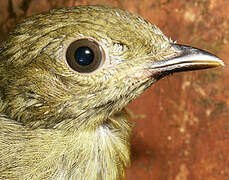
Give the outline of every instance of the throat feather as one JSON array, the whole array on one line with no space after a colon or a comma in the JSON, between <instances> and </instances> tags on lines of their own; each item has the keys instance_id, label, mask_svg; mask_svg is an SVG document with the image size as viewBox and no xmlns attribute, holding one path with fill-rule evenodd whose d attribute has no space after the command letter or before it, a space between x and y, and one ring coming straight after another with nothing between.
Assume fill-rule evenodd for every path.
<instances>
[{"instance_id":1,"label":"throat feather","mask_svg":"<svg viewBox=\"0 0 229 180\"><path fill-rule=\"evenodd\" d=\"M128 120L128 114L124 110L107 119L105 123L99 126L96 130L77 132L76 136L69 138L71 140L69 149L65 153L62 158L61 164L54 174L54 178L59 179L57 178L65 177L65 179L107 179L111 180L122 179L125 175L125 168L129 165L130 161L130 155L129 142L131 131L131 126Z\"/></svg>"}]
</instances>

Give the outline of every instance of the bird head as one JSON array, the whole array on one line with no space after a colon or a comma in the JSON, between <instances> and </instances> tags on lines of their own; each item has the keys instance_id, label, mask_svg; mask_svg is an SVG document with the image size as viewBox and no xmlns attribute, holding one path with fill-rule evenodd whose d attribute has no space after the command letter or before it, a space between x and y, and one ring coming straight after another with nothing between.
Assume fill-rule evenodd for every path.
<instances>
[{"instance_id":1,"label":"bird head","mask_svg":"<svg viewBox=\"0 0 229 180\"><path fill-rule=\"evenodd\" d=\"M139 95L154 82L169 74L176 72L216 67L224 64L219 58L207 52L194 48L177 44L163 34L159 28L136 15L115 8L100 6L82 6L55 10L28 18L11 32L7 40L2 43L0 47L1 62L0 66L1 74L0 78L1 96L1 111L11 118L31 128L64 128L68 129L72 127L81 128L95 128L104 123L108 117L119 111Z\"/></svg>"}]
</instances>

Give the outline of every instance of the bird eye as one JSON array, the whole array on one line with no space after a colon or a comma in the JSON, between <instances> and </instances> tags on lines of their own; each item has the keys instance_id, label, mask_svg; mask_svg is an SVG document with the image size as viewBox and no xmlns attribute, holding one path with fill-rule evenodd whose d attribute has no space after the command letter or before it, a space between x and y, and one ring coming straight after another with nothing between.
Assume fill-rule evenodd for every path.
<instances>
[{"instance_id":1,"label":"bird eye","mask_svg":"<svg viewBox=\"0 0 229 180\"><path fill-rule=\"evenodd\" d=\"M102 64L104 60L104 52L102 48L100 47L98 43L90 39L78 39L70 44L67 49L66 54L66 58L67 62L71 69L72 69L75 71L82 73L87 73L92 72L99 68Z\"/></svg>"}]
</instances>

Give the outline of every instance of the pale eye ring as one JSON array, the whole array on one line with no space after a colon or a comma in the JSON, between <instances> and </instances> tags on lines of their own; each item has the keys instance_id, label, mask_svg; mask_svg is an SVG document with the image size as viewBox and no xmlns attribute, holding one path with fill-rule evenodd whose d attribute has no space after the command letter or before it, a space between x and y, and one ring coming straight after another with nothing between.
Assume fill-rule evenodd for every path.
<instances>
[{"instance_id":1,"label":"pale eye ring","mask_svg":"<svg viewBox=\"0 0 229 180\"><path fill-rule=\"evenodd\" d=\"M77 72L84 73L89 73L94 71L100 67L104 62L105 56L104 52L102 48L98 43L91 39L86 38L84 39L79 39L74 41L67 47L66 56L66 60L71 69Z\"/></svg>"}]
</instances>

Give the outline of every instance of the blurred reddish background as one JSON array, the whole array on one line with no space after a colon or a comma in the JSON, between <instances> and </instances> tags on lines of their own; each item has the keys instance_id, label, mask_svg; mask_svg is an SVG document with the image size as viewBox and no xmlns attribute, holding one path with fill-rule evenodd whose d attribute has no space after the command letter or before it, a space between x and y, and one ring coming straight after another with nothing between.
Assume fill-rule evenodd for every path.
<instances>
[{"instance_id":1,"label":"blurred reddish background","mask_svg":"<svg viewBox=\"0 0 229 180\"><path fill-rule=\"evenodd\" d=\"M151 87L139 98L131 103L128 107L133 116L133 120L135 125L132 143L132 165L128 170L127 175L127 179L132 180L144 179L163 180L229 180L229 77L229 71L227 66L225 68L185 73L179 73L158 82ZM21 21L24 17L54 8L78 5L95 4L106 4L121 8L138 14L161 28L166 35L179 42L207 50L221 57L227 65L229 58L229 0L223 0L114 0L1 0L0 17L0 39L3 39L11 28Z\"/></svg>"}]
</instances>

